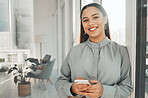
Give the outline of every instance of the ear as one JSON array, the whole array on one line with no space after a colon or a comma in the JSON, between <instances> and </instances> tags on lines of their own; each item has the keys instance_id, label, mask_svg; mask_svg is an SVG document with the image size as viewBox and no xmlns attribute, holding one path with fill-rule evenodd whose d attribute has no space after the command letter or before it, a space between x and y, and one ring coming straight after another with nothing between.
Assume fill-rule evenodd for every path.
<instances>
[{"instance_id":1,"label":"ear","mask_svg":"<svg viewBox=\"0 0 148 98\"><path fill-rule=\"evenodd\" d=\"M104 18L104 24L106 24L108 19L106 15Z\"/></svg>"}]
</instances>

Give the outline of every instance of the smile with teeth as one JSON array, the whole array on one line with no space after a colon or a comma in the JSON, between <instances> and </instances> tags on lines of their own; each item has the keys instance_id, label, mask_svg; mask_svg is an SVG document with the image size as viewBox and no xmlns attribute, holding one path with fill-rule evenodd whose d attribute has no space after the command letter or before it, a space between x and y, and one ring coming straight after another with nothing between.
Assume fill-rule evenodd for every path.
<instances>
[{"instance_id":1,"label":"smile with teeth","mask_svg":"<svg viewBox=\"0 0 148 98\"><path fill-rule=\"evenodd\" d=\"M91 31L95 31L97 28L98 27L94 27L89 29Z\"/></svg>"}]
</instances>

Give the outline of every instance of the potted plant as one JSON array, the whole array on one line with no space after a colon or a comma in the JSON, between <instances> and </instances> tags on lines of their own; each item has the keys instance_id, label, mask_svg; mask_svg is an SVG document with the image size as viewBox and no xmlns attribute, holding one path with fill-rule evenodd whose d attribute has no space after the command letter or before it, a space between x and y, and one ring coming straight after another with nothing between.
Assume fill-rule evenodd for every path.
<instances>
[{"instance_id":1,"label":"potted plant","mask_svg":"<svg viewBox=\"0 0 148 98\"><path fill-rule=\"evenodd\" d=\"M31 83L26 80L27 79L27 75L25 73L28 69L28 67L24 68L26 67L22 65L18 65L16 64L8 70L8 74L12 73L10 72L15 72L13 73L14 77L14 83L17 84L18 84L18 95L21 96L26 96L31 94ZM25 64L23 65L26 65L26 61Z\"/></svg>"}]
</instances>

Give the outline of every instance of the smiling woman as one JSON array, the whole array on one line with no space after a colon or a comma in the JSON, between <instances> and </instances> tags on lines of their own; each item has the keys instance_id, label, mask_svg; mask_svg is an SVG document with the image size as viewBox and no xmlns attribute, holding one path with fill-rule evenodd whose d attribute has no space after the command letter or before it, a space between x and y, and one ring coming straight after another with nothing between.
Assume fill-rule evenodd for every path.
<instances>
[{"instance_id":1,"label":"smiling woman","mask_svg":"<svg viewBox=\"0 0 148 98\"><path fill-rule=\"evenodd\" d=\"M107 22L107 16L104 17L101 11L98 9L94 7L90 7L85 10L84 11L81 17L82 17L82 23L84 30L89 36L90 41L97 43L98 42L104 39L105 37L105 31L104 27L105 29L105 25Z\"/></svg>"},{"instance_id":2,"label":"smiling woman","mask_svg":"<svg viewBox=\"0 0 148 98\"><path fill-rule=\"evenodd\" d=\"M60 98L66 98L69 96L78 96L81 98L100 98L98 97L105 98L128 98L130 95L132 91L131 76L130 62L127 49L123 46L118 44L110 39L109 31L108 18L106 13L103 7L100 5L96 3L92 3L87 5L86 5L82 8L80 17L81 19L81 44L78 45L72 48L65 59L61 68L61 74L57 81L56 86L56 88ZM89 80L90 84L78 84L74 82L76 80Z\"/></svg>"},{"instance_id":3,"label":"smiling woman","mask_svg":"<svg viewBox=\"0 0 148 98\"><path fill-rule=\"evenodd\" d=\"M105 35L110 39L109 25L107 13L105 12L104 8L101 7L96 5L94 7L90 5L91 6L87 6L83 7L82 11L81 12L81 37L80 41L81 43L87 40L88 39L88 34L89 35L89 37L91 37L89 39L92 40L92 37L94 41L92 42L98 42L105 38ZM91 33L91 35L90 35L89 34ZM95 37L100 37L98 38ZM82 13L83 11L83 15ZM89 17L86 17L87 16Z\"/></svg>"}]
</instances>

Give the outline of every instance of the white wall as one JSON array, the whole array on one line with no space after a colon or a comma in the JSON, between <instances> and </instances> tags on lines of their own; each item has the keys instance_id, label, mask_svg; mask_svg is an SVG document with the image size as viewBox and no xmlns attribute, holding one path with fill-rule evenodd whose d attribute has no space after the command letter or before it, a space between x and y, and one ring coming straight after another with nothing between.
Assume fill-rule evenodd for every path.
<instances>
[{"instance_id":1,"label":"white wall","mask_svg":"<svg viewBox=\"0 0 148 98\"><path fill-rule=\"evenodd\" d=\"M11 20L9 21L11 21L10 24L10 28L11 36L10 34L11 38L11 40L10 38L11 42L11 48L14 48L12 49L16 48L16 24L15 20L16 22L15 17L14 11L15 13L15 6L14 8L16 1L13 1L13 2L10 0L9 0L10 6L8 6L12 9L8 11L12 11L8 13L12 14L10 15L9 16Z\"/></svg>"},{"instance_id":2,"label":"white wall","mask_svg":"<svg viewBox=\"0 0 148 98\"><path fill-rule=\"evenodd\" d=\"M68 53L70 49L73 45L74 41L73 43L73 29L74 31L73 24L73 0L58 0L57 5L58 3L58 10L56 12L57 18L58 20L56 25L58 30L57 31L57 45L58 49L57 50L58 54L57 52L58 62L58 70L60 74L60 69L62 65L63 61Z\"/></svg>"},{"instance_id":3,"label":"white wall","mask_svg":"<svg viewBox=\"0 0 148 98\"><path fill-rule=\"evenodd\" d=\"M80 1L77 0L73 0L73 46L78 45L80 40L79 41L80 37L80 9L81 11L80 5Z\"/></svg>"},{"instance_id":4,"label":"white wall","mask_svg":"<svg viewBox=\"0 0 148 98\"><path fill-rule=\"evenodd\" d=\"M10 26L11 24L10 28L11 36L10 34L11 38L10 36L11 44L11 49L17 49L15 48L22 49L30 49L31 51L32 56L34 53L33 54L34 46L33 48L34 44L34 39L33 35L34 37L33 26L33 0L9 0L9 4L10 10L9 8L10 13L9 11L10 17ZM17 48L16 46L17 44Z\"/></svg>"},{"instance_id":5,"label":"white wall","mask_svg":"<svg viewBox=\"0 0 148 98\"><path fill-rule=\"evenodd\" d=\"M42 44L42 58L47 54L51 55L51 60L55 58L56 60L54 67L56 70L57 66L57 50L56 43L57 45L56 38L55 24L54 5L54 0L34 0L34 32L36 37L36 35L40 35L42 36L41 40ZM35 47L36 49L35 54L36 54L35 56L39 58L40 58L40 56L39 43L36 43ZM36 39L35 40L36 42Z\"/></svg>"},{"instance_id":6,"label":"white wall","mask_svg":"<svg viewBox=\"0 0 148 98\"><path fill-rule=\"evenodd\" d=\"M136 0L126 0L126 45L129 53L132 69L132 73L131 71L132 77L133 89L134 89L132 94L130 98L135 98L135 77L136 61Z\"/></svg>"}]
</instances>

